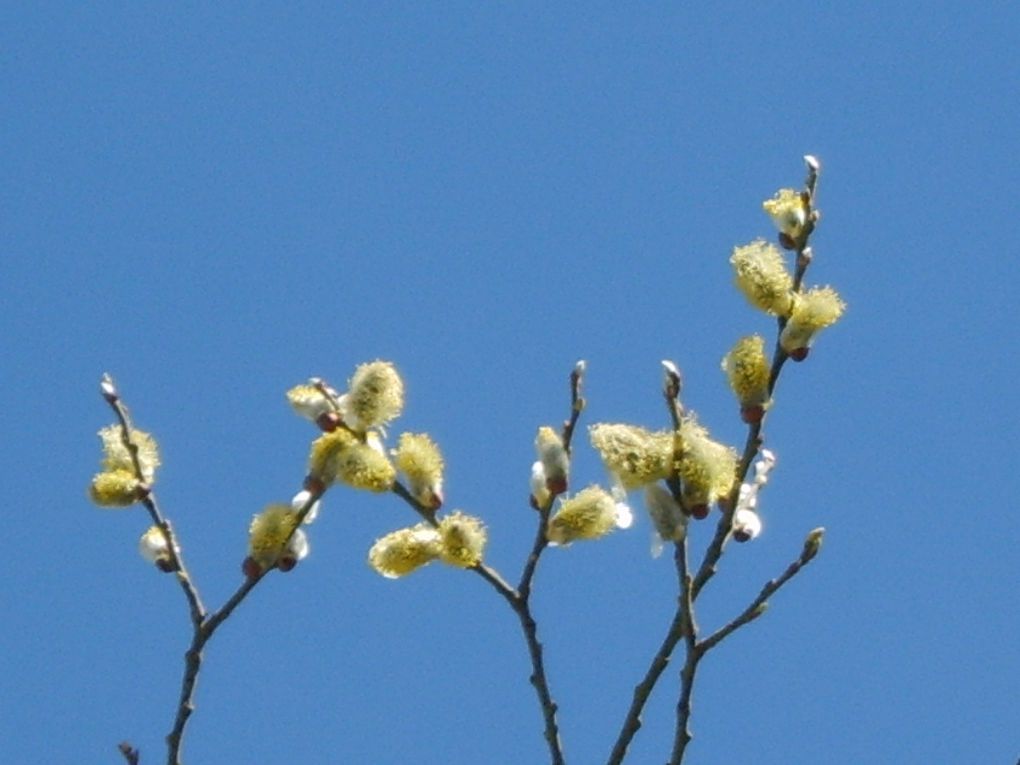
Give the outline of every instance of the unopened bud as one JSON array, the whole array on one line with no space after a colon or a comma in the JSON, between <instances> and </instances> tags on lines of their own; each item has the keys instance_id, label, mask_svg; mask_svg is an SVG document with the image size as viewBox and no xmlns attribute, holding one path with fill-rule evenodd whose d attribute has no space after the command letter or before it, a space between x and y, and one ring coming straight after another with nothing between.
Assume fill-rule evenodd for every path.
<instances>
[{"instance_id":1,"label":"unopened bud","mask_svg":"<svg viewBox=\"0 0 1020 765\"><path fill-rule=\"evenodd\" d=\"M747 424L753 424L760 423L763 418L765 411L765 407L759 404L741 406L740 412L742 421Z\"/></svg>"},{"instance_id":2,"label":"unopened bud","mask_svg":"<svg viewBox=\"0 0 1020 765\"><path fill-rule=\"evenodd\" d=\"M100 385L101 393L106 400L111 403L115 402L118 398L118 393L111 376L107 373L104 373Z\"/></svg>"},{"instance_id":3,"label":"unopened bud","mask_svg":"<svg viewBox=\"0 0 1020 765\"><path fill-rule=\"evenodd\" d=\"M246 578L251 579L256 578L262 574L262 567L250 556L244 559L241 569Z\"/></svg>"},{"instance_id":4,"label":"unopened bud","mask_svg":"<svg viewBox=\"0 0 1020 765\"><path fill-rule=\"evenodd\" d=\"M315 421L317 426L324 432L331 432L335 431L342 421L340 415L336 412L332 411L328 411L317 416Z\"/></svg>"},{"instance_id":5,"label":"unopened bud","mask_svg":"<svg viewBox=\"0 0 1020 765\"><path fill-rule=\"evenodd\" d=\"M816 173L820 172L821 167L819 159L813 155L807 154L809 155L804 155L803 159L810 171Z\"/></svg>"},{"instance_id":6,"label":"unopened bud","mask_svg":"<svg viewBox=\"0 0 1020 765\"><path fill-rule=\"evenodd\" d=\"M805 540L801 556L801 560L805 563L813 559L819 551L823 540L825 531L824 527L819 527L810 531Z\"/></svg>"},{"instance_id":7,"label":"unopened bud","mask_svg":"<svg viewBox=\"0 0 1020 765\"><path fill-rule=\"evenodd\" d=\"M802 362L808 357L810 350L809 346L792 349L788 354L790 359L795 362Z\"/></svg>"},{"instance_id":8,"label":"unopened bud","mask_svg":"<svg viewBox=\"0 0 1020 765\"><path fill-rule=\"evenodd\" d=\"M325 490L325 484L320 477L309 475L304 479L303 486L304 489L312 494L321 495Z\"/></svg>"}]
</instances>

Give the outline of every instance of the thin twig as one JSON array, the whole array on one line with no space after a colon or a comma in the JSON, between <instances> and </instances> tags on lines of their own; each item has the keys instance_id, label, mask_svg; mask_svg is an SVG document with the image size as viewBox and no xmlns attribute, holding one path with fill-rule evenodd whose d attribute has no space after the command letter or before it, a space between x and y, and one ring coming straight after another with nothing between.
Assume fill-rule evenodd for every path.
<instances>
[{"instance_id":1,"label":"thin twig","mask_svg":"<svg viewBox=\"0 0 1020 765\"><path fill-rule=\"evenodd\" d=\"M619 765L625 756L627 747L641 726L640 716L653 688L668 664L678 643L686 638L685 664L681 672L681 691L677 707L677 725L670 765L678 765L691 738L689 723L694 679L698 663L706 651L735 629L760 615L760 603L754 602L749 608L759 610L744 621L734 626L717 640L712 636L703 643L697 642L697 630L694 620L694 603L705 585L715 573L730 533L741 485L762 445L763 416L760 421L750 424L730 495L719 502L722 515L696 574L692 577L686 573L687 561L683 561L679 603L667 632L643 679L635 688L633 699L609 759L609 765ZM793 290L799 292L812 256L808 241L818 218L814 207L819 167L816 158L805 156L808 172L804 194L807 221L799 239L794 245L797 255ZM679 429L683 413L679 398L682 381L678 368L671 362L662 362L666 372L665 395L674 429ZM769 397L773 394L780 373L788 357L777 338L767 386ZM683 507L680 480L672 475L667 483L674 497ZM764 597L770 595L796 573L788 571ZM797 571L815 555L820 533L810 554L797 565ZM786 322L784 317L779 317L778 329L781 334ZM801 558L808 553L812 531Z\"/></svg>"},{"instance_id":2,"label":"thin twig","mask_svg":"<svg viewBox=\"0 0 1020 765\"><path fill-rule=\"evenodd\" d=\"M137 748L136 750L129 742L125 741L118 744L118 750L125 759L129 765L139 765L140 759L140 752Z\"/></svg>"},{"instance_id":3,"label":"thin twig","mask_svg":"<svg viewBox=\"0 0 1020 765\"><path fill-rule=\"evenodd\" d=\"M692 647L698 631L693 615L693 603L690 597L690 578L687 559L687 542L686 538L675 544L674 559L677 569L680 592L676 609L669 628L645 675L635 688L631 703L606 765L620 765L626 756L628 747L642 725L641 714L656 683L669 664L676 645L686 637Z\"/></svg>"},{"instance_id":4,"label":"thin twig","mask_svg":"<svg viewBox=\"0 0 1020 765\"><path fill-rule=\"evenodd\" d=\"M133 429L128 412L122 401L110 375L104 374L101 389L104 398L110 406L119 422L122 440L131 457L136 479L146 488L141 500L154 524L160 528L166 540L171 567L185 595L188 604L190 619L193 625L200 624L206 613L198 591L185 565L176 536L170 524L161 513L154 494L147 483L138 454L138 448L131 436Z\"/></svg>"},{"instance_id":5,"label":"thin twig","mask_svg":"<svg viewBox=\"0 0 1020 765\"><path fill-rule=\"evenodd\" d=\"M701 653L706 653L735 631L759 617L766 611L768 599L815 558L820 545L823 529L819 528L809 534L800 556L791 563L779 577L771 580L765 584L757 597L733 620L697 644Z\"/></svg>"},{"instance_id":6,"label":"thin twig","mask_svg":"<svg viewBox=\"0 0 1020 765\"><path fill-rule=\"evenodd\" d=\"M697 666L707 653L739 628L753 621L766 612L768 599L807 565L818 554L824 529L818 528L809 533L806 539L800 556L789 565L782 575L766 583L757 597L736 617L729 623L701 641L695 639L688 642L684 667L681 673L681 692L677 707L677 718L672 755L668 765L680 765L688 743L693 739L688 725L692 710L691 699Z\"/></svg>"},{"instance_id":7,"label":"thin twig","mask_svg":"<svg viewBox=\"0 0 1020 765\"><path fill-rule=\"evenodd\" d=\"M194 628L191 643L185 654L185 669L182 679L180 697L173 727L166 738L168 746L168 765L180 765L180 752L187 723L194 709L194 694L203 658L202 651L217 629L245 599L256 586L273 569L264 569L247 578L223 605ZM304 504L296 513L296 521L290 534L283 544L284 548L299 527L313 506L325 494L325 487L320 486L310 493Z\"/></svg>"}]
</instances>

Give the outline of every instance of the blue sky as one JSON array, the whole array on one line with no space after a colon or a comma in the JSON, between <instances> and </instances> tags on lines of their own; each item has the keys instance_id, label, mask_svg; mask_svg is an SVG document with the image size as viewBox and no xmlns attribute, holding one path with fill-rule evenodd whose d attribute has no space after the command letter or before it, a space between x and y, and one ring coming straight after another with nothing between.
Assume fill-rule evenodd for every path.
<instances>
[{"instance_id":1,"label":"blue sky","mask_svg":"<svg viewBox=\"0 0 1020 765\"><path fill-rule=\"evenodd\" d=\"M726 642L701 666L690 763L1013 763L1020 752L1017 529L1011 504L1020 491L1013 451L1017 363L1017 7L1007 3L851 4L481 4L440 4L13 4L1 12L0 49L5 77L2 308L7 437L0 448L11 545L3 559L6 619L0 757L4 762L114 762L120 739L140 746L145 764L162 760L189 630L179 589L137 558L142 511L100 512L84 496L99 455L95 431L111 419L96 389L102 371L115 375L139 425L159 437L165 461L157 489L207 603L218 606L238 585L249 516L299 488L312 429L288 410L283 391L314 374L342 385L359 361L391 358L406 376L409 406L395 430L428 430L447 455L447 505L483 516L490 529L489 563L516 580L534 529L526 498L535 429L567 415L567 375L578 357L589 361L585 420L664 426L659 360L673 358L686 373L685 401L718 436L737 444L744 435L718 362L737 336L774 330L731 286L730 248L773 232L759 205L778 188L801 183L805 152L823 160L812 283L836 285L850 306L844 320L821 337L809 361L784 371L767 435L780 463L763 498L764 536L729 553L698 607L704 628L724 623L796 555L809 528L828 528L824 554L775 598L767 615ZM546 754L516 619L480 578L437 566L392 583L363 563L374 538L415 520L396 498L335 490L311 533L312 555L290 575L266 579L209 645L185 752L191 763L544 763ZM646 517L627 533L546 554L534 599L570 763L604 762L629 700L671 617L675 580L668 559L650 559ZM671 669L652 698L630 762L663 762L668 755L677 678ZM605 480L596 456L579 437L573 485ZM704 523L691 532L699 550L712 530Z\"/></svg>"}]
</instances>

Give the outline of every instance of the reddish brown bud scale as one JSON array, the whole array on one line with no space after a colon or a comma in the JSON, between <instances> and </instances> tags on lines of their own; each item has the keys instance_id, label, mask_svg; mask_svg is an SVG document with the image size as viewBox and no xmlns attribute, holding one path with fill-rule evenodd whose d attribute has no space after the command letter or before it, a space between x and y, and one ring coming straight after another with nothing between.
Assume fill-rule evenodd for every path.
<instances>
[{"instance_id":1,"label":"reddish brown bud scale","mask_svg":"<svg viewBox=\"0 0 1020 765\"><path fill-rule=\"evenodd\" d=\"M262 574L262 567L250 556L245 558L242 564L242 573L249 579L253 579Z\"/></svg>"},{"instance_id":2,"label":"reddish brown bud scale","mask_svg":"<svg viewBox=\"0 0 1020 765\"><path fill-rule=\"evenodd\" d=\"M173 573L176 569L172 560L165 558L160 558L155 561L155 566L161 571L165 573Z\"/></svg>"},{"instance_id":3,"label":"reddish brown bud scale","mask_svg":"<svg viewBox=\"0 0 1020 765\"><path fill-rule=\"evenodd\" d=\"M554 496L564 493L567 489L567 480L565 476L558 476L560 477L548 478L546 481L546 489Z\"/></svg>"},{"instance_id":4,"label":"reddish brown bud scale","mask_svg":"<svg viewBox=\"0 0 1020 765\"><path fill-rule=\"evenodd\" d=\"M747 424L755 424L760 423L764 415L764 407L759 404L742 406L740 412L742 421Z\"/></svg>"},{"instance_id":5,"label":"reddish brown bud scale","mask_svg":"<svg viewBox=\"0 0 1020 765\"><path fill-rule=\"evenodd\" d=\"M752 538L750 533L745 529L742 528L733 530L733 537L736 542L744 543L748 541Z\"/></svg>"},{"instance_id":6,"label":"reddish brown bud scale","mask_svg":"<svg viewBox=\"0 0 1020 765\"><path fill-rule=\"evenodd\" d=\"M780 232L778 235L778 242L785 250L793 250L797 249L797 245L793 238L784 232Z\"/></svg>"},{"instance_id":7,"label":"reddish brown bud scale","mask_svg":"<svg viewBox=\"0 0 1020 765\"><path fill-rule=\"evenodd\" d=\"M280 571L285 573L293 570L297 564L297 559L292 556L283 556L278 560L277 566Z\"/></svg>"},{"instance_id":8,"label":"reddish brown bud scale","mask_svg":"<svg viewBox=\"0 0 1020 765\"><path fill-rule=\"evenodd\" d=\"M796 362L802 362L808 357L810 349L806 347L794 349L788 353L790 359Z\"/></svg>"},{"instance_id":9,"label":"reddish brown bud scale","mask_svg":"<svg viewBox=\"0 0 1020 765\"><path fill-rule=\"evenodd\" d=\"M325 490L325 484L319 477L312 475L307 475L303 483L303 488L310 493L314 495L321 495Z\"/></svg>"},{"instance_id":10,"label":"reddish brown bud scale","mask_svg":"<svg viewBox=\"0 0 1020 765\"><path fill-rule=\"evenodd\" d=\"M690 515L696 519L701 520L707 517L709 513L709 508L707 504L698 504L690 507L689 509Z\"/></svg>"},{"instance_id":11,"label":"reddish brown bud scale","mask_svg":"<svg viewBox=\"0 0 1020 765\"><path fill-rule=\"evenodd\" d=\"M324 432L334 432L341 423L341 419L337 412L326 412L319 415L316 419L317 426Z\"/></svg>"}]
</instances>

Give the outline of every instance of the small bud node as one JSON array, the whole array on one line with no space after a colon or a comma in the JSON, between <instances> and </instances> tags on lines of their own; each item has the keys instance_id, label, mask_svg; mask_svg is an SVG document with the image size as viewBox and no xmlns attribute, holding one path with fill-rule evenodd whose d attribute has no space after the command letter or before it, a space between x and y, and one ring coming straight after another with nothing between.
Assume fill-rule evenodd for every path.
<instances>
[{"instance_id":1,"label":"small bud node","mask_svg":"<svg viewBox=\"0 0 1020 765\"><path fill-rule=\"evenodd\" d=\"M765 411L764 406L757 404L755 405L747 405L741 407L740 412L742 421L747 424L756 424L761 422L764 416Z\"/></svg>"},{"instance_id":2,"label":"small bud node","mask_svg":"<svg viewBox=\"0 0 1020 765\"><path fill-rule=\"evenodd\" d=\"M325 490L325 485L321 478L310 474L304 479L303 488L311 494L322 494Z\"/></svg>"},{"instance_id":3,"label":"small bud node","mask_svg":"<svg viewBox=\"0 0 1020 765\"><path fill-rule=\"evenodd\" d=\"M320 414L315 421L317 426L324 432L330 433L335 431L341 424L342 420L338 413L330 411Z\"/></svg>"},{"instance_id":4,"label":"small bud node","mask_svg":"<svg viewBox=\"0 0 1020 765\"><path fill-rule=\"evenodd\" d=\"M262 567L250 556L244 559L241 568L242 572L247 579L254 579L262 574Z\"/></svg>"},{"instance_id":5,"label":"small bud node","mask_svg":"<svg viewBox=\"0 0 1020 765\"><path fill-rule=\"evenodd\" d=\"M700 504L696 504L688 508L690 515L696 519L701 520L705 519L709 514L709 505L702 503Z\"/></svg>"}]
</instances>

